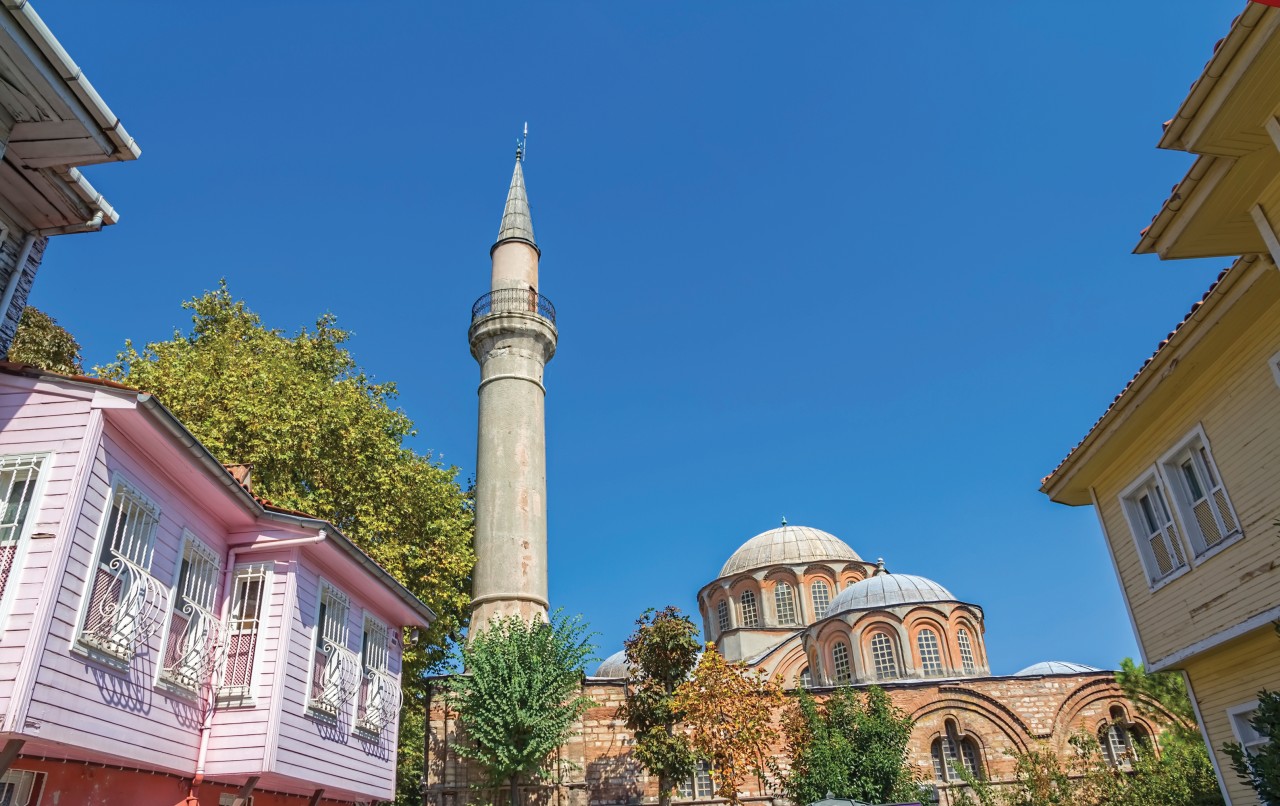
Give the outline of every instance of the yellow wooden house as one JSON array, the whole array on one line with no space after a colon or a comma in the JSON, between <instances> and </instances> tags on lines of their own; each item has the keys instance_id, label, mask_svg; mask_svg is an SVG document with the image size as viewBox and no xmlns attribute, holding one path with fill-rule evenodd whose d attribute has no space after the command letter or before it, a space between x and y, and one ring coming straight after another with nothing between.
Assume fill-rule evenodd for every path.
<instances>
[{"instance_id":1,"label":"yellow wooden house","mask_svg":"<svg viewBox=\"0 0 1280 806\"><path fill-rule=\"evenodd\" d=\"M1260 689L1280 690L1280 639L1272 625L1280 618L1280 268L1280 9L1250 2L1221 42L1159 141L1160 147L1196 153L1197 159L1144 232L1135 251L1170 259L1239 255L1143 366L1079 444L1043 482L1042 491L1061 504L1095 507L1146 665L1153 671L1181 670L1187 678L1228 804L1257 804L1255 792L1237 778L1221 748L1225 742L1259 743L1248 722Z\"/></svg>"}]
</instances>

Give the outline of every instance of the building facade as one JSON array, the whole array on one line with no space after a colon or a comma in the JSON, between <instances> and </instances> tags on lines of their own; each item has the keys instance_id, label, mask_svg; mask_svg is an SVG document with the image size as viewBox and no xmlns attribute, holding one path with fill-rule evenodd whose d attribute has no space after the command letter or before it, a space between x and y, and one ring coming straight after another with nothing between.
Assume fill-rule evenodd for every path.
<instances>
[{"instance_id":1,"label":"building facade","mask_svg":"<svg viewBox=\"0 0 1280 806\"><path fill-rule=\"evenodd\" d=\"M223 466L150 396L108 381L60 376L20 365L0 364L0 504L0 802L22 806L80 803L104 806L295 806L389 800L394 794L401 655L406 629L426 627L433 613L329 523L273 506L251 494L249 468Z\"/></svg>"},{"instance_id":2,"label":"building facade","mask_svg":"<svg viewBox=\"0 0 1280 806\"><path fill-rule=\"evenodd\" d=\"M1248 2L1158 141L1160 147L1194 153L1197 159L1141 236L1136 252L1171 259L1239 255L1166 338L1067 458L1043 482L1042 491L1060 504L1095 507L1146 665L1153 671L1180 670L1185 674L1228 804L1255 804L1258 796L1234 774L1221 747L1230 741L1250 746L1263 740L1248 724L1259 689L1280 689L1280 644L1271 623L1280 618L1280 563L1276 558L1280 496L1280 305L1280 46L1280 9Z\"/></svg>"},{"instance_id":3,"label":"building facade","mask_svg":"<svg viewBox=\"0 0 1280 806\"><path fill-rule=\"evenodd\" d=\"M140 156L140 149L32 7L26 0L5 0L0 5L0 243L0 358L6 355L50 236L95 231L119 221L117 212L87 180L77 167L106 162L133 160Z\"/></svg>"}]
</instances>

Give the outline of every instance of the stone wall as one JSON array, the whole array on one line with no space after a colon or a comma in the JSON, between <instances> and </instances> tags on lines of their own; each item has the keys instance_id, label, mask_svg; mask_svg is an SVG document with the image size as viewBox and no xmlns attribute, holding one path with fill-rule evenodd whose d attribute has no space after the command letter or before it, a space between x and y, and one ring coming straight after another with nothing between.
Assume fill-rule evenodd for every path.
<instances>
[{"instance_id":1,"label":"stone wall","mask_svg":"<svg viewBox=\"0 0 1280 806\"><path fill-rule=\"evenodd\" d=\"M1004 676L935 681L916 681L883 685L896 704L915 719L909 758L919 780L935 784L931 747L953 719L959 735L975 741L984 775L995 782L1013 778L1016 754L1044 746L1062 755L1073 751L1067 741L1078 730L1094 734L1110 719L1111 708L1120 707L1128 720L1142 727L1150 736L1158 736L1162 722L1153 721L1126 699L1110 672L1029 677ZM582 691L597 703L582 718L579 732L561 751L559 770L550 780L525 792L524 803L542 806L619 806L656 802L656 783L631 756L632 737L616 714L624 696L624 680L587 679ZM433 698L428 744L427 803L433 806L463 806L467 804L508 804L508 790L483 789L481 772L451 749L458 738L454 716L437 696ZM751 780L743 790L749 801L782 800L777 788ZM949 803L947 784L939 784L941 804ZM819 698L832 689L814 689ZM714 803L684 799L683 803Z\"/></svg>"}]
</instances>

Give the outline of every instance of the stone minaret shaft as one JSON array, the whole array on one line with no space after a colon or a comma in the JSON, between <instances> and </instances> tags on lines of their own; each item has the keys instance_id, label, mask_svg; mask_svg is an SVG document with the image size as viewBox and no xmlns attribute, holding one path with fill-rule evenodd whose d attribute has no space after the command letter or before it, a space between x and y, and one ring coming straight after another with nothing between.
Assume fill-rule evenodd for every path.
<instances>
[{"instance_id":1,"label":"stone minaret shaft","mask_svg":"<svg viewBox=\"0 0 1280 806\"><path fill-rule=\"evenodd\" d=\"M555 351L558 337L553 306L538 293L539 249L535 243L520 157L518 153L497 241L491 249L492 271L491 291L475 303L469 334L471 353L480 366L475 549L477 559L473 577L471 631L481 630L494 617L518 615L526 620L547 615L547 516L543 370Z\"/></svg>"}]
</instances>

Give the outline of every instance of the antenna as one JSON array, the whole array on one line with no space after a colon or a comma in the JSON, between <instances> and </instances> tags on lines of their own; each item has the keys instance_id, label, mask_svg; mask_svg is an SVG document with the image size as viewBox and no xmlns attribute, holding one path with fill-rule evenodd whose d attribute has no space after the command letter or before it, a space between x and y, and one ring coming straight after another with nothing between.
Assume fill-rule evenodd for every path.
<instances>
[{"instance_id":1,"label":"antenna","mask_svg":"<svg viewBox=\"0 0 1280 806\"><path fill-rule=\"evenodd\" d=\"M524 123L523 136L517 140L517 148L516 155L517 161L525 161L527 158L527 144L528 126L527 121Z\"/></svg>"}]
</instances>

